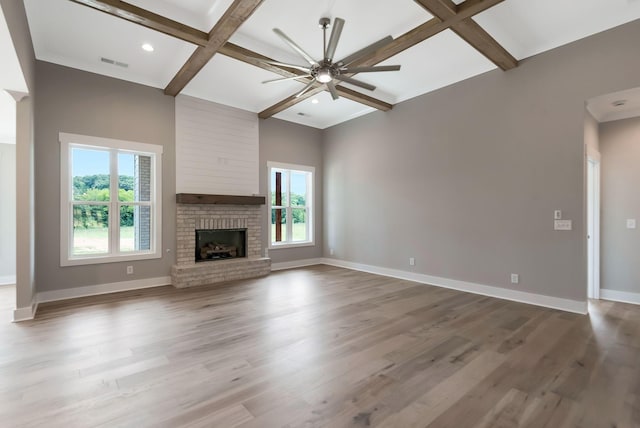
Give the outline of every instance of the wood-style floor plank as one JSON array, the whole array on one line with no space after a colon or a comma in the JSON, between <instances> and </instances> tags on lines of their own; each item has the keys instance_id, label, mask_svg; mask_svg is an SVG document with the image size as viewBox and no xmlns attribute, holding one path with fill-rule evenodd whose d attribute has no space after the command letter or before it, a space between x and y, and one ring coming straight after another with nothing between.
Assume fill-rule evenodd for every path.
<instances>
[{"instance_id":1,"label":"wood-style floor plank","mask_svg":"<svg viewBox=\"0 0 640 428\"><path fill-rule=\"evenodd\" d=\"M603 301L591 303L588 317L326 266L276 272L265 278L191 289L157 288L41 305L36 321L10 324L13 289L0 289L0 347L0 427L360 427L445 427L458 428L561 427L565 428L640 427L640 307Z\"/></svg>"}]
</instances>

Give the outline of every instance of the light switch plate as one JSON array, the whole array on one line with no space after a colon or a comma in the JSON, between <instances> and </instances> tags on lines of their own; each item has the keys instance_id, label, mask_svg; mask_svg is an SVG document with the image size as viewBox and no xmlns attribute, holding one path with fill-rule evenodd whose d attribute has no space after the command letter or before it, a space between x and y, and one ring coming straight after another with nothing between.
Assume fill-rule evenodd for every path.
<instances>
[{"instance_id":1,"label":"light switch plate","mask_svg":"<svg viewBox=\"0 0 640 428\"><path fill-rule=\"evenodd\" d=\"M554 230L565 231L571 231L572 229L572 220L555 220L554 223Z\"/></svg>"},{"instance_id":2,"label":"light switch plate","mask_svg":"<svg viewBox=\"0 0 640 428\"><path fill-rule=\"evenodd\" d=\"M636 229L637 225L636 219L627 219L626 222L627 229Z\"/></svg>"}]
</instances>

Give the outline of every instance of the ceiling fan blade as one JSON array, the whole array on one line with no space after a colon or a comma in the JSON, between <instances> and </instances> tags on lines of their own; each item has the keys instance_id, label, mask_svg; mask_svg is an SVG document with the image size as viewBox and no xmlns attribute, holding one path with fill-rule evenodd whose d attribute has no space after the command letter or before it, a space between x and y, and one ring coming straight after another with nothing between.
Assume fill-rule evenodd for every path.
<instances>
[{"instance_id":1,"label":"ceiling fan blade","mask_svg":"<svg viewBox=\"0 0 640 428\"><path fill-rule=\"evenodd\" d=\"M268 80L262 82L263 84L268 83L276 83L286 81L294 80L302 78L311 77L311 75L299 75L301 76L296 76L281 78L274 79Z\"/></svg>"},{"instance_id":2,"label":"ceiling fan blade","mask_svg":"<svg viewBox=\"0 0 640 428\"><path fill-rule=\"evenodd\" d=\"M378 72L395 71L399 71L401 67L400 65L391 65L387 66L382 66L360 67L346 68L339 70L342 72L340 73L351 74L366 72Z\"/></svg>"},{"instance_id":3,"label":"ceiling fan blade","mask_svg":"<svg viewBox=\"0 0 640 428\"><path fill-rule=\"evenodd\" d=\"M340 18L335 18L332 31L329 42L327 47L325 61L332 62L341 34L345 21Z\"/></svg>"},{"instance_id":4,"label":"ceiling fan blade","mask_svg":"<svg viewBox=\"0 0 640 428\"><path fill-rule=\"evenodd\" d=\"M251 59L255 61L264 63L281 67L285 67L294 69L302 71L309 73L311 68L307 67L293 64L279 62L277 61L263 59L259 58L255 58L249 57Z\"/></svg>"},{"instance_id":5,"label":"ceiling fan blade","mask_svg":"<svg viewBox=\"0 0 640 428\"><path fill-rule=\"evenodd\" d=\"M315 80L311 80L300 92L295 95L295 98L299 98L300 97L306 92L314 86Z\"/></svg>"},{"instance_id":6,"label":"ceiling fan blade","mask_svg":"<svg viewBox=\"0 0 640 428\"><path fill-rule=\"evenodd\" d=\"M334 83L330 81L331 82L327 82L326 85L334 101L335 100L340 99L336 88Z\"/></svg>"},{"instance_id":7,"label":"ceiling fan blade","mask_svg":"<svg viewBox=\"0 0 640 428\"><path fill-rule=\"evenodd\" d=\"M341 66L347 66L368 53L373 52L393 41L393 36L388 36L352 54L337 63Z\"/></svg>"},{"instance_id":8,"label":"ceiling fan blade","mask_svg":"<svg viewBox=\"0 0 640 428\"><path fill-rule=\"evenodd\" d=\"M310 65L315 65L316 61L306 52L298 45L284 33L278 28L274 28L273 30L278 36L282 38L284 42L288 44L291 48L304 58Z\"/></svg>"},{"instance_id":9,"label":"ceiling fan blade","mask_svg":"<svg viewBox=\"0 0 640 428\"><path fill-rule=\"evenodd\" d=\"M339 76L335 76L335 79L360 87L364 89L370 90L372 91L376 89L376 87L367 83L354 79L351 78L346 76L338 75Z\"/></svg>"}]
</instances>

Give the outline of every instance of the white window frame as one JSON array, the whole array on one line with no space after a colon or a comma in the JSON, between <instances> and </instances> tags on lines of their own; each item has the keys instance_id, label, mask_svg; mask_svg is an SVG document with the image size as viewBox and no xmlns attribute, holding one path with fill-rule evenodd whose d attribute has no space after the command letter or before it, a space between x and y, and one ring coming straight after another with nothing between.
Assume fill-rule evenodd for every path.
<instances>
[{"instance_id":1,"label":"white window frame","mask_svg":"<svg viewBox=\"0 0 640 428\"><path fill-rule=\"evenodd\" d=\"M60 208L61 212L60 227L61 232L60 247L60 266L68 266L97 264L162 258L162 245L161 239L162 227L162 160L163 146L157 145L106 138L65 133L59 133L59 141L61 145L60 196ZM110 206L109 225L109 252L105 254L74 256L72 251L73 241L73 227L72 208L73 202L71 147L108 151L111 153L110 164L110 189L118 189L117 152L129 152L152 157L151 188L151 243L149 251L123 252L119 251L120 216L115 214L119 213L120 202L116 199L103 203Z\"/></svg>"},{"instance_id":2,"label":"white window frame","mask_svg":"<svg viewBox=\"0 0 640 428\"><path fill-rule=\"evenodd\" d=\"M279 249L301 247L315 246L315 218L314 214L315 204L315 194L314 190L315 184L315 168L311 166L274 162L269 161L267 164L268 212L267 216L269 249ZM277 243L273 241L271 222L272 208L273 210L272 200L271 175L273 169L310 173L311 179L307 181L307 199L306 223L308 240L295 242L289 241ZM293 208L289 205L289 207L281 207L285 212L286 218L287 238L291 240L293 226L291 209ZM291 184L290 179L287 179L287 199L290 204L290 190Z\"/></svg>"}]
</instances>

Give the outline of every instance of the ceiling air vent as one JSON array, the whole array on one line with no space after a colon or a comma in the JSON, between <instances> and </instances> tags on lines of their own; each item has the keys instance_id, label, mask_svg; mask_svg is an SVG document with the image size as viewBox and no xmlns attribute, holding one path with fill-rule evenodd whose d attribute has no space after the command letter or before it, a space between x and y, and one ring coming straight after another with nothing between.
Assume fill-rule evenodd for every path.
<instances>
[{"instance_id":1,"label":"ceiling air vent","mask_svg":"<svg viewBox=\"0 0 640 428\"><path fill-rule=\"evenodd\" d=\"M101 56L101 60L102 62L117 66L124 68L128 68L129 66L129 64L122 62L116 61L108 58L102 57Z\"/></svg>"}]
</instances>

